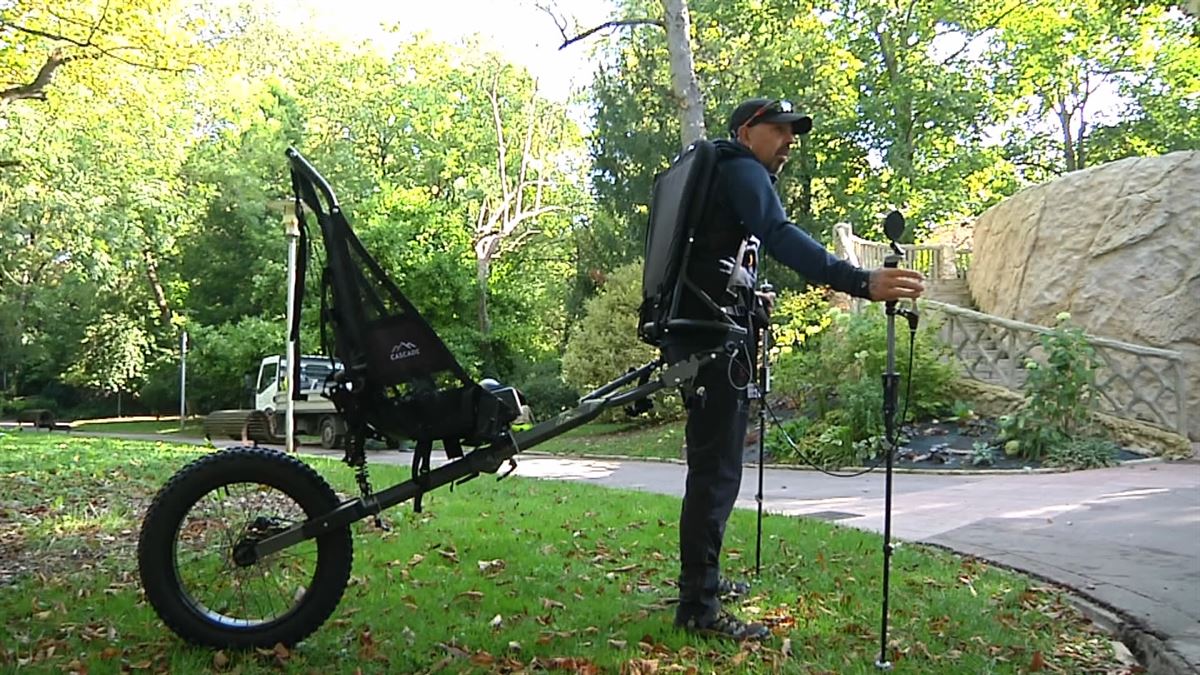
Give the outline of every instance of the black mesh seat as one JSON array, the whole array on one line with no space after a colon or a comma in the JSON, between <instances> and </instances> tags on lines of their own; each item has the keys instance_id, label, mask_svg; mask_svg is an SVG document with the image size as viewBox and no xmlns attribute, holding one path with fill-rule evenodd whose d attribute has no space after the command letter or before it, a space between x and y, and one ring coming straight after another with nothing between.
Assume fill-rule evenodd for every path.
<instances>
[{"instance_id":1,"label":"black mesh seat","mask_svg":"<svg viewBox=\"0 0 1200 675\"><path fill-rule=\"evenodd\" d=\"M292 338L299 338L299 321L309 240L305 212L313 214L319 226L326 256L321 283L321 311L322 341L332 332L332 351L345 365L329 394L350 425L351 434L372 432L387 436L409 438L423 444L441 440L448 450L461 444L475 446L496 440L519 414L518 404L479 385L468 375L422 315L390 279L352 231L328 183L296 150L287 150L301 231L301 272L298 276Z\"/></svg>"}]
</instances>

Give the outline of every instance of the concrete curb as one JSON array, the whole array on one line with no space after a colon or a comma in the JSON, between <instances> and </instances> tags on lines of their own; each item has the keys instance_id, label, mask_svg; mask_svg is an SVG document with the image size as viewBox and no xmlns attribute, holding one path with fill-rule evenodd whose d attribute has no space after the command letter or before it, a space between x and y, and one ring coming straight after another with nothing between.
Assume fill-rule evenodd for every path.
<instances>
[{"instance_id":1,"label":"concrete curb","mask_svg":"<svg viewBox=\"0 0 1200 675\"><path fill-rule=\"evenodd\" d=\"M962 550L941 544L921 541L918 545L945 551L960 556L965 556L987 561L989 565L1024 575L1061 591L1069 603L1086 619L1124 645L1144 668L1152 675L1200 675L1200 671L1194 668L1167 646L1161 636L1154 633L1138 620L1078 590L1034 572L1015 566L991 560L976 553Z\"/></svg>"},{"instance_id":2,"label":"concrete curb","mask_svg":"<svg viewBox=\"0 0 1200 675\"><path fill-rule=\"evenodd\" d=\"M1026 475L1068 473L1078 470L1058 467L1015 469L922 469L902 467L893 467L892 472L898 474L967 476L984 475ZM565 454L540 452L536 450L521 451L518 456L535 457L550 457L566 459L579 459L601 461L632 461L686 465L686 460L673 458L645 457L591 453L579 453ZM763 467L772 470L818 472L822 470L805 465L767 463ZM1159 456L1120 461L1118 466L1160 463L1166 461ZM882 463L874 467L856 466L829 470L838 473L854 473L885 469ZM758 462L744 462L742 466L757 468Z\"/></svg>"}]
</instances>

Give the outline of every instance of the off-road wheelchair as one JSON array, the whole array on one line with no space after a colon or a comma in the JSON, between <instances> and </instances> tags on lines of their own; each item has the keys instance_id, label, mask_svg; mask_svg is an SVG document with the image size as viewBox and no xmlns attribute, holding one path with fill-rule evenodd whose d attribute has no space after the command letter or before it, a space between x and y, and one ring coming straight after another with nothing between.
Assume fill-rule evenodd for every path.
<instances>
[{"instance_id":1,"label":"off-road wheelchair","mask_svg":"<svg viewBox=\"0 0 1200 675\"><path fill-rule=\"evenodd\" d=\"M326 384L326 394L348 421L349 441L344 460L356 470L361 496L342 500L316 471L295 456L264 448L237 447L206 455L185 466L160 490L144 518L138 546L139 571L147 597L162 620L185 641L224 649L296 644L318 628L332 614L346 588L352 564L351 524L411 499L419 509L422 495L440 487L515 468L515 455L593 419L606 410L623 405L637 413L653 393L668 387L688 388L699 369L719 354L703 352L672 364L660 357L581 397L577 407L518 433L511 428L520 411L520 396L514 388L472 379L414 305L390 279L353 232L331 186L298 151L287 150L303 252L310 250L309 215L316 221L325 255L319 286L320 321L325 349L343 363ZM689 280L687 271L693 227L704 207L716 155L712 144L702 141L690 147L656 178L647 230L643 298L637 329L643 340L659 346L674 330L712 331L718 344L730 343L747 332ZM413 446L413 478L376 492L367 475L366 440L373 436L407 439ZM290 334L297 341L309 254L301 254ZM712 311L709 319L681 318L679 301L690 292ZM449 460L433 469L430 458L438 444Z\"/></svg>"}]
</instances>

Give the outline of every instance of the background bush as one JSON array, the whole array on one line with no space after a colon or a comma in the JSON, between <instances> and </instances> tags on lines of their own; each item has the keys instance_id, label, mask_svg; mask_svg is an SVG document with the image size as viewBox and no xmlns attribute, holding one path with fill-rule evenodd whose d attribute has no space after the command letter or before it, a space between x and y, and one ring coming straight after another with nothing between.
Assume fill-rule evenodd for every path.
<instances>
[{"instance_id":1,"label":"background bush","mask_svg":"<svg viewBox=\"0 0 1200 675\"><path fill-rule=\"evenodd\" d=\"M1069 313L1063 312L1056 317L1056 325L1051 333L1043 335L1040 340L1044 356L1040 360L1031 358L1026 363L1027 378L1023 386L1025 399L1017 413L1000 417L1000 431L1007 453L1039 461L1061 448L1059 455L1053 460L1066 467L1080 461L1093 467L1106 453L1111 457L1111 444L1088 422L1098 403L1099 394L1095 386L1095 371L1102 363L1080 328L1071 324ZM1062 448L1069 443L1078 441L1082 444L1069 448Z\"/></svg>"},{"instance_id":2,"label":"background bush","mask_svg":"<svg viewBox=\"0 0 1200 675\"><path fill-rule=\"evenodd\" d=\"M768 438L769 449L776 458L804 460L827 466L853 464L876 455L884 430L882 414L882 376L886 363L886 318L881 305L871 305L852 313L807 299L794 301L803 311L784 321L786 335L805 337L796 344L780 343L777 350L773 394L779 405L793 408L797 415L811 420L800 437L792 437L801 450L797 451L777 435ZM897 415L898 424L907 407L907 420L924 419L945 414L954 403L949 386L957 375L942 344L935 337L936 327L925 318L916 335L912 368L909 373L909 342L906 322L897 319L896 365L901 377ZM780 309L789 306L786 298Z\"/></svg>"},{"instance_id":3,"label":"background bush","mask_svg":"<svg viewBox=\"0 0 1200 675\"><path fill-rule=\"evenodd\" d=\"M572 332L562 359L563 378L567 384L583 394L613 380L631 369L645 364L658 356L658 349L639 341L636 325L641 298L642 264L640 260L620 267L608 275L601 290L584 304L583 316ZM683 407L677 391L668 388L653 396L655 406L651 412L637 419L656 422L681 417ZM629 419L621 409L605 412L603 417L610 421L624 421Z\"/></svg>"},{"instance_id":4,"label":"background bush","mask_svg":"<svg viewBox=\"0 0 1200 675\"><path fill-rule=\"evenodd\" d=\"M544 420L564 410L572 408L578 404L579 392L565 382L562 375L562 362L556 358L522 366L514 376L514 381L528 403L532 408L535 419Z\"/></svg>"}]
</instances>

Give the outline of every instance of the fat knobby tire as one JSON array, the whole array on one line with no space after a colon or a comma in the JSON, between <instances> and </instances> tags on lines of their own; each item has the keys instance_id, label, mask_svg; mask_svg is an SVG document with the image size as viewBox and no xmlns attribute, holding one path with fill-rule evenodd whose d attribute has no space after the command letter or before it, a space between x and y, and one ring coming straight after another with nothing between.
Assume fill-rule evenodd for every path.
<instances>
[{"instance_id":1,"label":"fat knobby tire","mask_svg":"<svg viewBox=\"0 0 1200 675\"><path fill-rule=\"evenodd\" d=\"M239 447L204 456L179 470L157 494L144 519L138 543L139 571L147 598L165 624L184 640L197 645L220 648L243 649L258 647L270 648L279 642L290 647L316 630L335 610L347 585L352 563L352 542L349 527L333 531L316 539L318 552L315 576L302 600L290 612L269 622L248 626L232 626L215 621L198 610L189 599L181 584L175 560L175 543L181 523L193 505L205 495L226 484L249 482L270 486L286 494L298 504L310 518L333 510L339 503L337 496L325 480L308 465L289 455L270 449Z\"/></svg>"}]
</instances>

